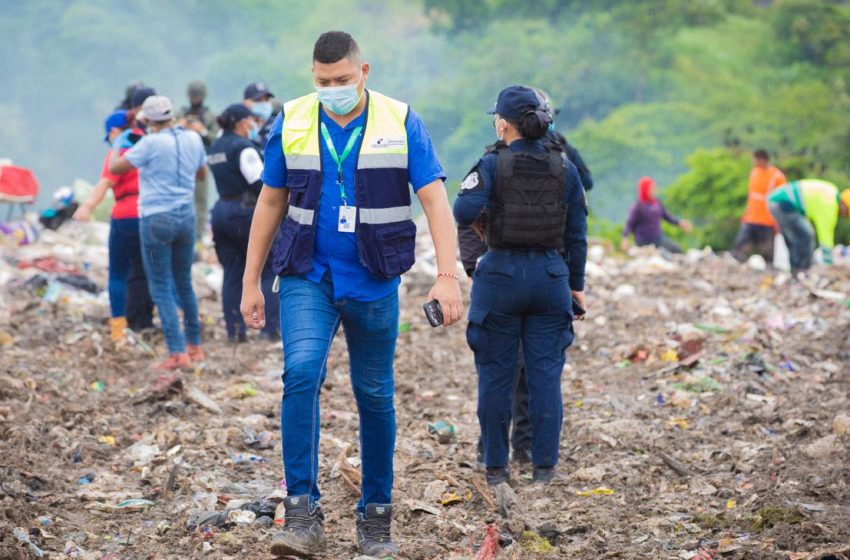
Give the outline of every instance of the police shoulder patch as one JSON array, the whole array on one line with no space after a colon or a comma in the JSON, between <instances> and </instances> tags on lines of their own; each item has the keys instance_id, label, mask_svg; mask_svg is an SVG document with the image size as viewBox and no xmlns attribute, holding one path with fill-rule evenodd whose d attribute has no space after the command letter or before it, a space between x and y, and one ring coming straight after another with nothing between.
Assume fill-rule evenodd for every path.
<instances>
[{"instance_id":1,"label":"police shoulder patch","mask_svg":"<svg viewBox=\"0 0 850 560\"><path fill-rule=\"evenodd\" d=\"M464 179L460 186L460 190L470 190L476 188L480 184L480 180L478 171L473 171Z\"/></svg>"}]
</instances>

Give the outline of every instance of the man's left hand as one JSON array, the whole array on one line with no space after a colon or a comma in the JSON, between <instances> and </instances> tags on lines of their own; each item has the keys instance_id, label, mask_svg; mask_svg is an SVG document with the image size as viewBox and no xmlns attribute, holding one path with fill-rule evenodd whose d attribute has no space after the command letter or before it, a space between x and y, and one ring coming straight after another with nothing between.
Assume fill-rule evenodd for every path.
<instances>
[{"instance_id":1,"label":"man's left hand","mask_svg":"<svg viewBox=\"0 0 850 560\"><path fill-rule=\"evenodd\" d=\"M449 277L439 277L428 294L428 301L435 299L439 302L444 316L443 325L448 326L460 320L463 313L463 308L461 292L458 279Z\"/></svg>"}]
</instances>

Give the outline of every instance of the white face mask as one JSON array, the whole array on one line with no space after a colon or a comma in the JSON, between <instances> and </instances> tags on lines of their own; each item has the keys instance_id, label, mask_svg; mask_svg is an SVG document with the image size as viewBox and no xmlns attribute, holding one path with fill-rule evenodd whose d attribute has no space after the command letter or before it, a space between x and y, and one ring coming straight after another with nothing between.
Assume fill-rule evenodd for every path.
<instances>
[{"instance_id":1,"label":"white face mask","mask_svg":"<svg viewBox=\"0 0 850 560\"><path fill-rule=\"evenodd\" d=\"M361 72L361 76L356 83L347 85L331 87L316 87L318 98L322 105L335 114L342 116L348 114L356 107L360 100L361 95L358 91L359 84L363 77Z\"/></svg>"},{"instance_id":2,"label":"white face mask","mask_svg":"<svg viewBox=\"0 0 850 560\"><path fill-rule=\"evenodd\" d=\"M505 134L506 130L506 125L501 128L501 133L499 128L500 123L507 123L502 119L497 119L494 126L495 126L497 138L498 141L504 141Z\"/></svg>"}]
</instances>

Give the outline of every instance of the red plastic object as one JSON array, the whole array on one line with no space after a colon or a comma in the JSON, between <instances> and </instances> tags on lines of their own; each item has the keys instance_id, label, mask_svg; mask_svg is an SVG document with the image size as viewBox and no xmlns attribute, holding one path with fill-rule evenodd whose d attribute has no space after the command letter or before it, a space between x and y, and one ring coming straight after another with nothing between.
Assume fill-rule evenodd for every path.
<instances>
[{"instance_id":1,"label":"red plastic object","mask_svg":"<svg viewBox=\"0 0 850 560\"><path fill-rule=\"evenodd\" d=\"M474 558L474 560L494 560L500 549L499 542L499 537L496 525L487 525L486 535L477 553Z\"/></svg>"},{"instance_id":2,"label":"red plastic object","mask_svg":"<svg viewBox=\"0 0 850 560\"><path fill-rule=\"evenodd\" d=\"M21 203L30 203L34 202L39 190L39 185L32 172L28 169L20 167L4 165L0 167L0 202Z\"/></svg>"}]
</instances>

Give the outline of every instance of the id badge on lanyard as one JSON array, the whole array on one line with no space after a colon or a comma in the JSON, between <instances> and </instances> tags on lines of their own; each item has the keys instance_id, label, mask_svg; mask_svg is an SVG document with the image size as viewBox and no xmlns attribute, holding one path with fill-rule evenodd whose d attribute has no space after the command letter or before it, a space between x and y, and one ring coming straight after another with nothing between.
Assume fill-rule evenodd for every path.
<instances>
[{"instance_id":1,"label":"id badge on lanyard","mask_svg":"<svg viewBox=\"0 0 850 560\"><path fill-rule=\"evenodd\" d=\"M337 165L337 184L340 189L340 194L343 204L339 209L338 224L338 231L345 233L354 233L356 228L356 219L357 211L356 206L348 206L347 201L342 166L343 161L348 157L361 132L363 127L359 126L354 129L341 156L338 155L327 128L325 124L321 123L321 132L330 155Z\"/></svg>"},{"instance_id":2,"label":"id badge on lanyard","mask_svg":"<svg viewBox=\"0 0 850 560\"><path fill-rule=\"evenodd\" d=\"M344 205L339 208L338 232L353 233L355 232L356 218L356 207Z\"/></svg>"}]
</instances>

